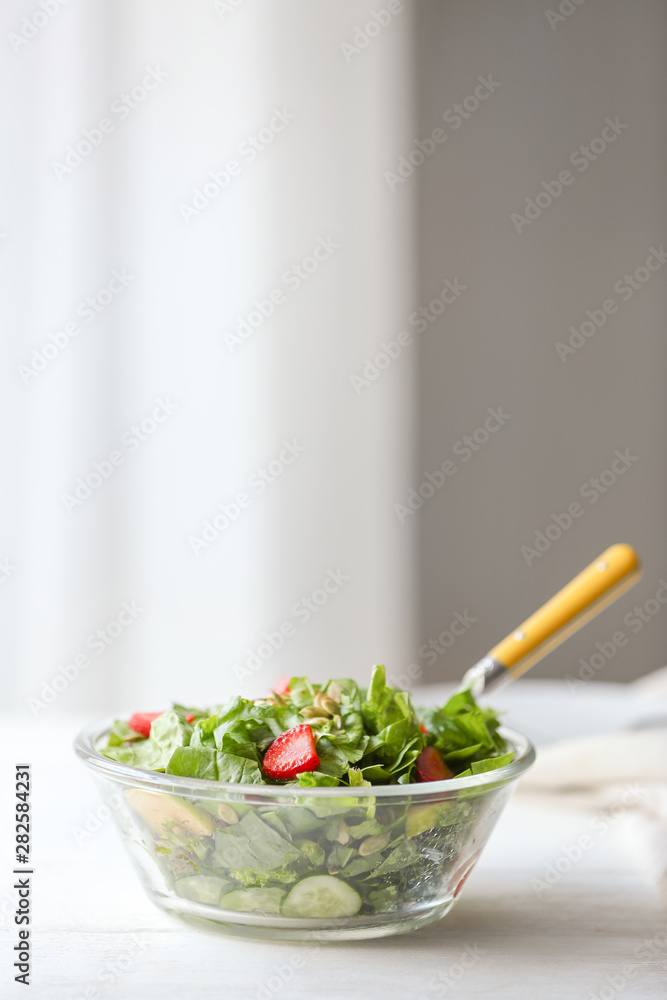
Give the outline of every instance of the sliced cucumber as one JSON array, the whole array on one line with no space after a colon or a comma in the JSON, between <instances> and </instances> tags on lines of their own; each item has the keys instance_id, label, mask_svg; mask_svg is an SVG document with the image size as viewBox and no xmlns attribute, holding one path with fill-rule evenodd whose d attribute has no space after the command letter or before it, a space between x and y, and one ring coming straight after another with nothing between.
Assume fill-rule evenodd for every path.
<instances>
[{"instance_id":1,"label":"sliced cucumber","mask_svg":"<svg viewBox=\"0 0 667 1000\"><path fill-rule=\"evenodd\" d=\"M307 877L295 885L289 893L282 906L282 915L287 917L304 918L324 918L351 917L358 913L362 905L362 898L349 884L341 879L327 875Z\"/></svg>"},{"instance_id":2,"label":"sliced cucumber","mask_svg":"<svg viewBox=\"0 0 667 1000\"><path fill-rule=\"evenodd\" d=\"M174 888L179 895L193 901L211 905L217 905L224 890L230 883L217 877L200 874L194 874L176 880Z\"/></svg>"},{"instance_id":3,"label":"sliced cucumber","mask_svg":"<svg viewBox=\"0 0 667 1000\"><path fill-rule=\"evenodd\" d=\"M234 890L225 894L220 904L221 908L245 912L258 911L265 914L280 914L282 901L285 895L285 891L278 888L249 888L242 890Z\"/></svg>"}]
</instances>

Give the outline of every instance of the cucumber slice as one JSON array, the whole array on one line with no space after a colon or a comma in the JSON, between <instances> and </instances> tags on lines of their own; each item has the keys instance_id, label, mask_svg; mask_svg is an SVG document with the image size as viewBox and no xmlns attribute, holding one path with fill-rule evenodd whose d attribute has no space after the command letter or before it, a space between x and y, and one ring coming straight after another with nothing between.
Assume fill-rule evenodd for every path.
<instances>
[{"instance_id":1,"label":"cucumber slice","mask_svg":"<svg viewBox=\"0 0 667 1000\"><path fill-rule=\"evenodd\" d=\"M224 890L229 883L217 877L199 874L178 878L174 886L176 892L181 896L193 901L211 905L217 905Z\"/></svg>"},{"instance_id":2,"label":"cucumber slice","mask_svg":"<svg viewBox=\"0 0 667 1000\"><path fill-rule=\"evenodd\" d=\"M265 914L280 914L282 901L285 895L285 891L278 888L249 888L244 890L234 890L224 895L220 904L221 908L245 912L258 911Z\"/></svg>"},{"instance_id":3,"label":"cucumber slice","mask_svg":"<svg viewBox=\"0 0 667 1000\"><path fill-rule=\"evenodd\" d=\"M297 883L289 893L282 906L282 915L287 917L306 918L324 918L351 917L358 913L362 905L362 898L349 884L341 879L327 875L308 877Z\"/></svg>"}]
</instances>

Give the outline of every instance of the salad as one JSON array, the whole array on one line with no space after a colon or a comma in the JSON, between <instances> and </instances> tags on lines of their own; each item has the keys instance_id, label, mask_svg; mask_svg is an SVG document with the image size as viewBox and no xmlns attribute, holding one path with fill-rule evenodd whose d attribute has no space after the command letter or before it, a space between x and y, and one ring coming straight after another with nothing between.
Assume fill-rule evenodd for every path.
<instances>
[{"instance_id":1,"label":"salad","mask_svg":"<svg viewBox=\"0 0 667 1000\"><path fill-rule=\"evenodd\" d=\"M506 765L513 756L498 731L499 722L494 710L479 707L468 690L455 694L444 707L415 711L408 693L387 685L384 666L376 666L365 691L350 679L333 680L321 686L304 677L282 678L266 698L250 700L238 696L212 712L174 704L170 711L134 714L128 722L117 720L100 752L124 764L191 778L246 784L295 784L303 787L408 783L437 780L479 773Z\"/></svg>"},{"instance_id":2,"label":"salad","mask_svg":"<svg viewBox=\"0 0 667 1000\"><path fill-rule=\"evenodd\" d=\"M211 791L183 796L131 786L124 791L130 837L151 855L167 892L207 907L302 919L349 917L390 913L443 897L443 869L451 873L448 898L453 898L476 860L476 835L493 826L504 792L470 787L412 802L410 785L473 775L505 766L515 753L500 734L498 716L489 708L478 706L469 690L456 693L443 707L414 710L409 694L387 684L384 666L375 666L366 690L347 678L316 685L304 677L283 678L265 698L254 700L237 697L212 711L177 705L160 713L136 713L128 721L117 720L97 748L102 754L127 765L210 782ZM247 787L236 793L228 785L272 785L277 795L249 797ZM386 804L367 787L394 784L399 795ZM309 797L306 789L349 787L349 795ZM214 783L227 783L216 795Z\"/></svg>"}]
</instances>

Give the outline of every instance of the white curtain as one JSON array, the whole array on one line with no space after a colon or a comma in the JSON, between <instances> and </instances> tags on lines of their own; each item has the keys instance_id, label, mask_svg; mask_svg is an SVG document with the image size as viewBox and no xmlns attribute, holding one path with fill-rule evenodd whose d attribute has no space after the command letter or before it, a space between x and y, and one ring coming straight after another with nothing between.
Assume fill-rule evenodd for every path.
<instances>
[{"instance_id":1,"label":"white curtain","mask_svg":"<svg viewBox=\"0 0 667 1000\"><path fill-rule=\"evenodd\" d=\"M415 650L414 529L397 521L392 505L413 477L415 346L391 347L383 370L365 365L403 330L414 301L412 200L393 193L382 175L412 139L411 9L393 1L389 18L366 0L234 0L174 2L119 0L89 4L48 0L30 7L12 0L1 11L7 44L1 72L5 148L0 246L4 309L2 538L3 702L31 715L158 708L172 700L213 702L235 692L260 693L283 672L365 677L372 662L383 659L397 673Z\"/></svg>"}]
</instances>

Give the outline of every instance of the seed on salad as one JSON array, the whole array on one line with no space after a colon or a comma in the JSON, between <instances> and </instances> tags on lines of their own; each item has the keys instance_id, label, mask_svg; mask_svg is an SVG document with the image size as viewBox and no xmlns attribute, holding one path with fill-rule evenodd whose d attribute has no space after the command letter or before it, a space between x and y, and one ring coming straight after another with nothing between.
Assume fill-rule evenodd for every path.
<instances>
[{"instance_id":1,"label":"seed on salad","mask_svg":"<svg viewBox=\"0 0 667 1000\"><path fill-rule=\"evenodd\" d=\"M361 842L358 849L361 856L367 856L373 853L383 850L389 842L390 838L389 831L384 833L368 837Z\"/></svg>"},{"instance_id":2,"label":"seed on salad","mask_svg":"<svg viewBox=\"0 0 667 1000\"><path fill-rule=\"evenodd\" d=\"M320 715L318 716L310 717L308 720L308 724L312 726L316 726L330 722L330 718L327 716Z\"/></svg>"},{"instance_id":3,"label":"seed on salad","mask_svg":"<svg viewBox=\"0 0 667 1000\"><path fill-rule=\"evenodd\" d=\"M335 680L329 683L327 690L327 695L333 700L340 703L342 696L343 692L341 687Z\"/></svg>"},{"instance_id":4,"label":"seed on salad","mask_svg":"<svg viewBox=\"0 0 667 1000\"><path fill-rule=\"evenodd\" d=\"M314 706L319 709L321 713L332 715L336 714L340 708L339 704L319 691L314 695Z\"/></svg>"},{"instance_id":5,"label":"seed on salad","mask_svg":"<svg viewBox=\"0 0 667 1000\"><path fill-rule=\"evenodd\" d=\"M322 710L314 705L306 706L299 711L299 713L303 718L309 719L322 716Z\"/></svg>"},{"instance_id":6,"label":"seed on salad","mask_svg":"<svg viewBox=\"0 0 667 1000\"><path fill-rule=\"evenodd\" d=\"M339 844L344 845L348 843L350 839L350 833L346 823L342 818L338 825L338 831L336 839Z\"/></svg>"},{"instance_id":7,"label":"seed on salad","mask_svg":"<svg viewBox=\"0 0 667 1000\"><path fill-rule=\"evenodd\" d=\"M233 825L239 823L239 817L235 810L229 805L221 802L218 806L218 814L222 820L229 825Z\"/></svg>"},{"instance_id":8,"label":"seed on salad","mask_svg":"<svg viewBox=\"0 0 667 1000\"><path fill-rule=\"evenodd\" d=\"M341 716L337 714L333 716L333 720L335 724L338 729L342 729L343 723Z\"/></svg>"}]
</instances>

